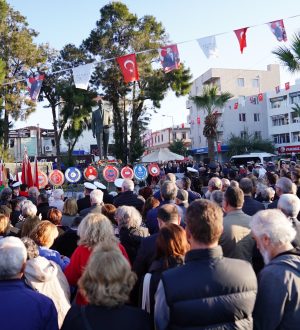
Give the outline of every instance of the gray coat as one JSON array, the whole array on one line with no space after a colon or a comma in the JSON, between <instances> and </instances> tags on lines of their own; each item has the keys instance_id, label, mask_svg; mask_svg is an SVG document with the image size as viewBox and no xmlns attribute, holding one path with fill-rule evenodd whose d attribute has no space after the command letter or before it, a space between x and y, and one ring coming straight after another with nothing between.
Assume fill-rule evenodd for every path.
<instances>
[{"instance_id":1,"label":"gray coat","mask_svg":"<svg viewBox=\"0 0 300 330\"><path fill-rule=\"evenodd\" d=\"M223 224L224 228L223 233L220 239L219 243L223 249L223 253L225 257L236 258L245 260L252 263L252 254L255 243L250 234L250 228L249 224L251 217L247 215L240 209L228 213L224 218Z\"/></svg>"},{"instance_id":2,"label":"gray coat","mask_svg":"<svg viewBox=\"0 0 300 330\"><path fill-rule=\"evenodd\" d=\"M254 321L255 329L285 329L294 330L299 329L300 325L300 251L292 250L278 256L271 260L271 262L263 268L259 275L258 284L258 292L253 317L254 315Z\"/></svg>"}]
</instances>

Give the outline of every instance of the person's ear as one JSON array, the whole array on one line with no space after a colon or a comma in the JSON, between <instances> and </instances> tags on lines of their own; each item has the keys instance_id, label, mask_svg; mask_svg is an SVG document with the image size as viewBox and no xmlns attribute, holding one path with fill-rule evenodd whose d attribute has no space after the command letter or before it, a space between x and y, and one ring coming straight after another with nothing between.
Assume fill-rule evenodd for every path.
<instances>
[{"instance_id":1,"label":"person's ear","mask_svg":"<svg viewBox=\"0 0 300 330\"><path fill-rule=\"evenodd\" d=\"M181 223L181 218L178 214L178 225L182 224Z\"/></svg>"},{"instance_id":2,"label":"person's ear","mask_svg":"<svg viewBox=\"0 0 300 330\"><path fill-rule=\"evenodd\" d=\"M188 226L187 225L185 229L186 233L187 240L190 244L192 237L192 236L189 230Z\"/></svg>"}]
</instances>

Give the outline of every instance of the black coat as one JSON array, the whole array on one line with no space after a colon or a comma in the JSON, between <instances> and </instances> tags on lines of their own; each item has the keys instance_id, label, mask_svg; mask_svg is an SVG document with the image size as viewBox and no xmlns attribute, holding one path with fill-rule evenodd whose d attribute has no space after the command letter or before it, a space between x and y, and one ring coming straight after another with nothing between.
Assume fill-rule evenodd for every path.
<instances>
[{"instance_id":1,"label":"black coat","mask_svg":"<svg viewBox=\"0 0 300 330\"><path fill-rule=\"evenodd\" d=\"M192 250L187 253L185 259L185 265L167 271L162 274L162 278L166 299L170 312L169 329L252 329L253 324L252 313L255 302L257 287L257 282L255 274L251 266L248 262L241 260L227 258L223 258L221 246L215 248L207 249Z\"/></svg>"},{"instance_id":2,"label":"black coat","mask_svg":"<svg viewBox=\"0 0 300 330\"><path fill-rule=\"evenodd\" d=\"M148 272L149 268L150 267L155 256L156 242L158 235L158 233L157 233L142 239L141 242L137 255L133 264L133 271L135 271L139 278L143 276Z\"/></svg>"},{"instance_id":3,"label":"black coat","mask_svg":"<svg viewBox=\"0 0 300 330\"><path fill-rule=\"evenodd\" d=\"M91 305L83 306L73 305L67 314L63 324L61 330L72 330L95 329L124 330L149 330L153 328L149 315L143 310L133 307L124 305L117 307L108 308L100 306ZM90 326L86 327L86 322Z\"/></svg>"},{"instance_id":4,"label":"black coat","mask_svg":"<svg viewBox=\"0 0 300 330\"><path fill-rule=\"evenodd\" d=\"M119 238L121 243L124 247L128 255L131 264L133 264L136 258L141 242L143 238L149 236L149 234L148 229L143 227L137 228L126 228L124 227L119 229Z\"/></svg>"},{"instance_id":5,"label":"black coat","mask_svg":"<svg viewBox=\"0 0 300 330\"><path fill-rule=\"evenodd\" d=\"M80 213L81 210L91 207L90 198L90 196L88 195L83 198L77 200L78 213Z\"/></svg>"},{"instance_id":6,"label":"black coat","mask_svg":"<svg viewBox=\"0 0 300 330\"><path fill-rule=\"evenodd\" d=\"M249 196L244 196L244 202L242 210L244 213L250 216L252 216L257 212L265 209L264 205L260 202L256 200Z\"/></svg>"},{"instance_id":7,"label":"black coat","mask_svg":"<svg viewBox=\"0 0 300 330\"><path fill-rule=\"evenodd\" d=\"M71 256L77 247L78 246L77 244L79 237L76 230L69 228L71 229L68 229L61 235L56 238L51 248L52 249L58 251L61 255L69 257L71 257Z\"/></svg>"},{"instance_id":8,"label":"black coat","mask_svg":"<svg viewBox=\"0 0 300 330\"><path fill-rule=\"evenodd\" d=\"M137 196L133 191L126 191L124 192L123 192L118 196L114 199L114 205L117 207L125 205L128 206L132 206L134 207L141 212L144 205L144 201Z\"/></svg>"},{"instance_id":9,"label":"black coat","mask_svg":"<svg viewBox=\"0 0 300 330\"><path fill-rule=\"evenodd\" d=\"M52 206L50 207L48 202L44 202L46 203L40 203L37 207L37 215L41 214L42 216L42 220L48 220L48 213L50 209L55 209L57 208Z\"/></svg>"}]
</instances>

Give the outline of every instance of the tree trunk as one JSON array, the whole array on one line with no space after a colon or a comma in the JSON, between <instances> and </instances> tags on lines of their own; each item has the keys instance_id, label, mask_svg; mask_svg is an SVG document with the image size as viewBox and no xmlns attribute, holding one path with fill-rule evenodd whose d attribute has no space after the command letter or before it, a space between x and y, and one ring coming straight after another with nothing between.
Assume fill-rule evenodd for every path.
<instances>
[{"instance_id":1,"label":"tree trunk","mask_svg":"<svg viewBox=\"0 0 300 330\"><path fill-rule=\"evenodd\" d=\"M60 142L58 128L58 123L56 113L56 105L51 105L53 120L54 136L56 148L57 166L58 169L61 169L61 161L60 146Z\"/></svg>"},{"instance_id":2,"label":"tree trunk","mask_svg":"<svg viewBox=\"0 0 300 330\"><path fill-rule=\"evenodd\" d=\"M208 158L210 159L210 163L211 162L215 160L215 150L214 146L215 138L211 137L209 137L207 138L208 146Z\"/></svg>"},{"instance_id":3,"label":"tree trunk","mask_svg":"<svg viewBox=\"0 0 300 330\"><path fill-rule=\"evenodd\" d=\"M4 119L4 125L3 134L4 132L3 139L4 151L7 151L8 149L9 132L9 116L7 110L5 110Z\"/></svg>"}]
</instances>

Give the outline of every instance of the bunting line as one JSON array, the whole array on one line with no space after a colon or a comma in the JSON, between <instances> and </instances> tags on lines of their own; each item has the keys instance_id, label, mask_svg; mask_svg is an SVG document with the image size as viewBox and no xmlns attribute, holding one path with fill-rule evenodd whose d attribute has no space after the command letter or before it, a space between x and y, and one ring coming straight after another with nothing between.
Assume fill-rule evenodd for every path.
<instances>
[{"instance_id":1,"label":"bunting line","mask_svg":"<svg viewBox=\"0 0 300 330\"><path fill-rule=\"evenodd\" d=\"M181 44L193 42L203 38L220 36L223 35L231 33L238 30L233 29L229 31L217 33L209 36L200 37L195 39L191 39L175 43L172 43L172 45L179 45ZM252 28L264 25L269 25L270 23L282 20L286 20L293 19L299 17L300 17L300 14L296 14L298 15L295 15L279 19L280 20L275 20L263 23L253 25L249 25L246 27L240 29L249 28L247 29ZM90 64L103 63L115 60L117 60L117 58L122 57L122 54L121 56L108 58L107 59L97 60L94 61L86 64ZM19 79L11 81L12 82L7 82L0 84L0 86L12 85L17 83L20 82L25 81L29 78L22 78L24 79ZM156 48L148 49L136 52L133 54L140 54L155 51L159 51L159 49L165 47L163 46L159 47L161 48ZM53 72L50 74L56 74L72 70L77 67L72 67L70 68L64 69ZM131 54L125 54L124 56L129 55Z\"/></svg>"}]
</instances>

